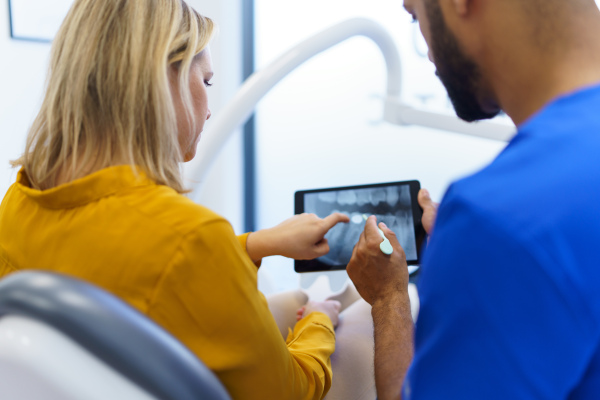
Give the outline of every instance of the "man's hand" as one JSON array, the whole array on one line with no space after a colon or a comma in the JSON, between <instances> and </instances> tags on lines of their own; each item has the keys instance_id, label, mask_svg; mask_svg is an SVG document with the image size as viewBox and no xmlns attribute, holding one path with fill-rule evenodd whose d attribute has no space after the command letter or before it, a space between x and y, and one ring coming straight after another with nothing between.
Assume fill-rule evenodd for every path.
<instances>
[{"instance_id":1,"label":"man's hand","mask_svg":"<svg viewBox=\"0 0 600 400\"><path fill-rule=\"evenodd\" d=\"M257 261L266 256L279 255L300 260L317 258L328 253L330 249L328 242L324 237L327 232L337 224L341 222L345 223L349 222L349 217L341 213L334 213L322 219L314 214L303 213L290 218L275 227L251 233L247 241L247 251L253 261Z\"/></svg>"},{"instance_id":2,"label":"man's hand","mask_svg":"<svg viewBox=\"0 0 600 400\"><path fill-rule=\"evenodd\" d=\"M321 312L327 315L331 320L334 327L337 327L339 320L339 314L341 307L341 303L336 300L326 300L321 302L310 301L304 306L300 308L297 312L297 321L299 321L306 316L312 312Z\"/></svg>"},{"instance_id":3,"label":"man's hand","mask_svg":"<svg viewBox=\"0 0 600 400\"><path fill-rule=\"evenodd\" d=\"M418 202L423 210L422 221L423 226L428 235L431 235L434 226L438 208L439 204L432 201L429 192L425 189L421 189L418 194Z\"/></svg>"},{"instance_id":4,"label":"man's hand","mask_svg":"<svg viewBox=\"0 0 600 400\"><path fill-rule=\"evenodd\" d=\"M360 294L369 304L373 305L380 300L384 301L399 294L406 294L408 285L408 271L405 253L398 241L396 235L383 223L378 224L393 248L393 253L387 256L379 249L382 238L377 228L376 216L371 216L366 220L365 228L355 247L350 261L347 267L347 272Z\"/></svg>"}]
</instances>

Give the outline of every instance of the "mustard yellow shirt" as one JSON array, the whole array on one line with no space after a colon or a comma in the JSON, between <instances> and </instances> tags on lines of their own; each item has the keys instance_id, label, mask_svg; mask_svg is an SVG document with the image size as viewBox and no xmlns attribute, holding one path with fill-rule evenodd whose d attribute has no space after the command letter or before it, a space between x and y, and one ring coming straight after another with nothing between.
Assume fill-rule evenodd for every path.
<instances>
[{"instance_id":1,"label":"mustard yellow shirt","mask_svg":"<svg viewBox=\"0 0 600 400\"><path fill-rule=\"evenodd\" d=\"M141 173L136 174L130 166L116 166L99 171L81 179L45 191L33 190L23 169L0 205L0 277L15 271L26 269L40 269L69 274L93 283L115 294L148 316L174 335L216 373L234 399L321 399L330 388L332 376L330 358L336 344L332 323L323 313L312 313L298 323L284 342L264 298L257 288L257 267L248 256L245 246L247 234L237 237L226 220L167 187L155 184Z\"/></svg>"}]
</instances>

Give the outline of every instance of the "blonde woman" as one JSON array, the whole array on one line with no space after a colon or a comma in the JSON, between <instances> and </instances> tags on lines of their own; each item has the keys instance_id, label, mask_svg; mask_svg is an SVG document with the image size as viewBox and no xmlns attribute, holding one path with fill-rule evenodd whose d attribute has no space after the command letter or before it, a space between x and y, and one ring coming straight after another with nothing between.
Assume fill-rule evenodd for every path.
<instances>
[{"instance_id":1,"label":"blonde woman","mask_svg":"<svg viewBox=\"0 0 600 400\"><path fill-rule=\"evenodd\" d=\"M125 300L175 335L214 371L235 399L322 399L330 388L332 376L330 358L335 346L334 328L339 312L339 302L309 303L285 342L262 295L257 291L257 265L263 257L276 254L296 258L313 258L329 251L324 235L336 223L348 221L345 215L335 214L323 219L308 215L297 216L272 229L236 236L227 220L185 198L179 163L193 159L205 121L210 117L206 92L213 74L208 45L213 29L213 21L198 14L182 0L76 0L54 41L45 99L30 131L24 155L14 163L21 168L16 182L9 190L0 207L0 276L24 269L44 269L73 275L101 286Z\"/></svg>"}]
</instances>

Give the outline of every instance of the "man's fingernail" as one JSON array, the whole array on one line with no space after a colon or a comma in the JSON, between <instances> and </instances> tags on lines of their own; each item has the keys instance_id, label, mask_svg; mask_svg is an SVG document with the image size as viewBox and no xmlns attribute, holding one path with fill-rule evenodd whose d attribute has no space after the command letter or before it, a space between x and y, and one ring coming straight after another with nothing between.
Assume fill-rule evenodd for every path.
<instances>
[{"instance_id":1,"label":"man's fingernail","mask_svg":"<svg viewBox=\"0 0 600 400\"><path fill-rule=\"evenodd\" d=\"M425 197L430 198L430 195L428 191L429 190L423 189L423 194L424 192Z\"/></svg>"},{"instance_id":2,"label":"man's fingernail","mask_svg":"<svg viewBox=\"0 0 600 400\"><path fill-rule=\"evenodd\" d=\"M380 223L383 227L388 228L386 224L383 222Z\"/></svg>"}]
</instances>

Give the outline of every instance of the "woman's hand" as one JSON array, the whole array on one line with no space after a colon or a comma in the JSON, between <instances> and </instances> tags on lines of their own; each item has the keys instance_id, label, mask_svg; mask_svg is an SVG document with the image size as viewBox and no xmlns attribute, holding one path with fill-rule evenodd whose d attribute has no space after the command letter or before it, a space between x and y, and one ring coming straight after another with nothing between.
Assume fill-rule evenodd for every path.
<instances>
[{"instance_id":1,"label":"woman's hand","mask_svg":"<svg viewBox=\"0 0 600 400\"><path fill-rule=\"evenodd\" d=\"M429 192L425 189L421 189L418 194L418 200L419 204L423 210L422 221L423 226L428 235L431 235L434 226L438 208L439 204L432 201Z\"/></svg>"},{"instance_id":2,"label":"woman's hand","mask_svg":"<svg viewBox=\"0 0 600 400\"><path fill-rule=\"evenodd\" d=\"M324 237L327 232L340 222L349 223L349 216L341 213L334 213L322 219L313 214L304 213L293 217L272 228L251 233L247 240L247 251L254 262L271 255L279 255L295 259L313 259L329 253L328 241Z\"/></svg>"},{"instance_id":3,"label":"woman's hand","mask_svg":"<svg viewBox=\"0 0 600 400\"><path fill-rule=\"evenodd\" d=\"M336 300L326 300L321 302L310 301L304 306L300 308L297 312L297 321L299 321L306 316L312 312L321 312L327 315L331 320L334 327L337 327L339 320L339 314L341 307L341 303Z\"/></svg>"}]
</instances>

